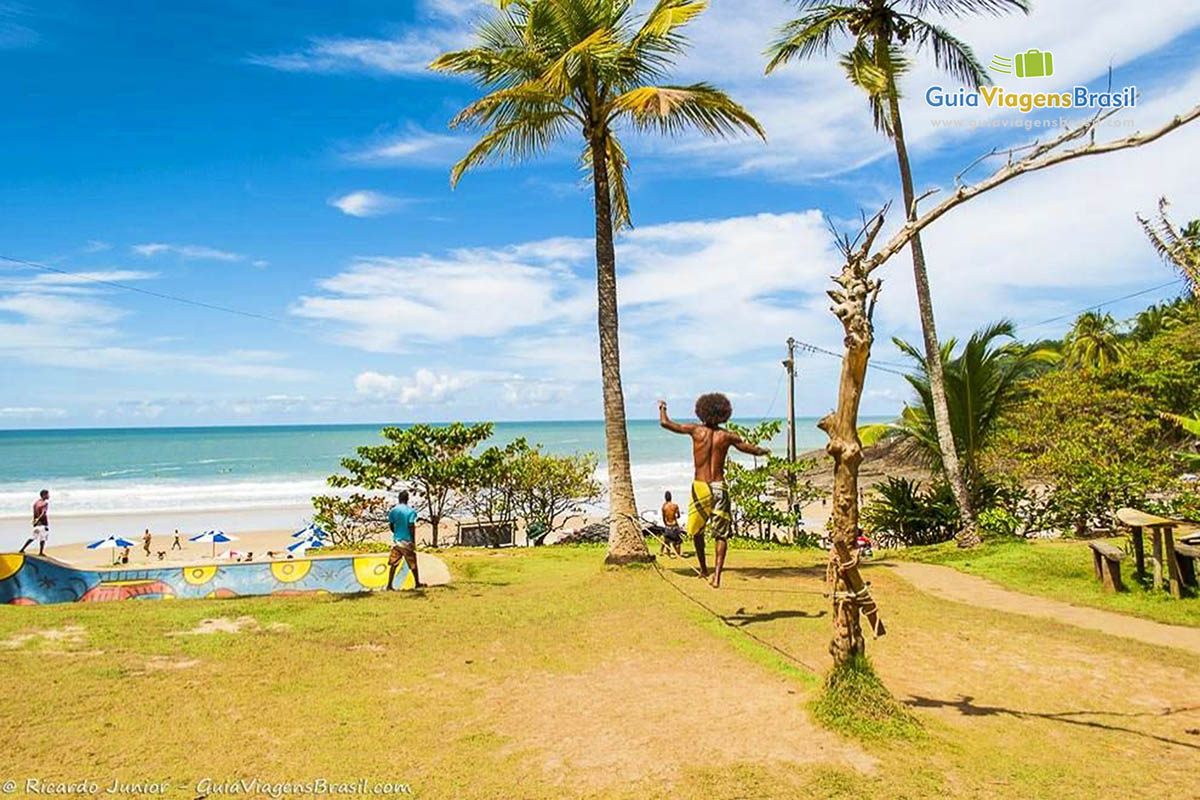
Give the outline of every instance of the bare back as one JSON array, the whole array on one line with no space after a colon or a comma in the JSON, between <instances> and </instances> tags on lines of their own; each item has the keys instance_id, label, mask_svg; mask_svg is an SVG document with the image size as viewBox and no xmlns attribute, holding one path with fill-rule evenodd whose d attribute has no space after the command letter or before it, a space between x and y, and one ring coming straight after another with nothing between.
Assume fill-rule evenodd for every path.
<instances>
[{"instance_id":1,"label":"bare back","mask_svg":"<svg viewBox=\"0 0 1200 800\"><path fill-rule=\"evenodd\" d=\"M750 455L765 456L770 453L766 448L747 443L737 434L719 427L702 424L673 422L668 416L665 402L660 400L660 426L675 433L690 435L693 442L694 480L709 483L723 481L728 452L731 446Z\"/></svg>"},{"instance_id":2,"label":"bare back","mask_svg":"<svg viewBox=\"0 0 1200 800\"><path fill-rule=\"evenodd\" d=\"M735 442L740 441L739 437L723 429L697 425L692 430L694 465L694 480L706 482L724 481L725 465L729 449Z\"/></svg>"}]
</instances>

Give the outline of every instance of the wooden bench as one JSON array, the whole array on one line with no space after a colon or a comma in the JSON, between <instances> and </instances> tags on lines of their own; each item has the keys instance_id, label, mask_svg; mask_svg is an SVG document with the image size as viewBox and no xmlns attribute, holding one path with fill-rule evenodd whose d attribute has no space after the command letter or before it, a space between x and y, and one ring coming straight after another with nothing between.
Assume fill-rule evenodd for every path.
<instances>
[{"instance_id":1,"label":"wooden bench","mask_svg":"<svg viewBox=\"0 0 1200 800\"><path fill-rule=\"evenodd\" d=\"M1117 511L1117 519L1130 529L1135 554L1137 575L1141 578L1145 573L1145 563L1143 529L1149 530L1152 540L1151 554L1153 571L1152 586L1166 588L1176 598L1182 597L1182 583L1174 536L1175 529L1190 527L1185 522L1157 516L1133 508L1123 508Z\"/></svg>"},{"instance_id":2,"label":"wooden bench","mask_svg":"<svg viewBox=\"0 0 1200 800\"><path fill-rule=\"evenodd\" d=\"M1197 563L1200 559L1200 545L1188 544L1179 542L1174 545L1180 580L1183 585L1195 589L1200 587L1197 581Z\"/></svg>"},{"instance_id":3,"label":"wooden bench","mask_svg":"<svg viewBox=\"0 0 1200 800\"><path fill-rule=\"evenodd\" d=\"M1111 592L1123 591L1124 587L1120 576L1120 562L1127 556L1122 550L1110 544L1102 542L1090 542L1089 546L1092 551L1094 570L1096 579L1102 583L1105 590Z\"/></svg>"}]
</instances>

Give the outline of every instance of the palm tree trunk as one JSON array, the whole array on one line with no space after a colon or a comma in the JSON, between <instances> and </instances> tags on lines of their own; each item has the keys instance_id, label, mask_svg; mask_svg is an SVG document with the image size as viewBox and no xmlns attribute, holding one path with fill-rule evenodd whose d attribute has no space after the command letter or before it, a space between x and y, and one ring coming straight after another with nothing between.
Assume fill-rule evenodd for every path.
<instances>
[{"instance_id":1,"label":"palm tree trunk","mask_svg":"<svg viewBox=\"0 0 1200 800\"><path fill-rule=\"evenodd\" d=\"M941 359L923 247L919 234L914 234L910 242L916 291L937 436L944 471L962 518L963 526L956 537L960 547L973 547L980 543L971 496L960 464L952 430L946 394L944 370ZM894 141L901 177L906 220L915 220L917 213L912 173L905 142L897 92L893 82L889 96L890 113Z\"/></svg>"},{"instance_id":2,"label":"palm tree trunk","mask_svg":"<svg viewBox=\"0 0 1200 800\"><path fill-rule=\"evenodd\" d=\"M598 322L605 422L605 434L610 503L610 529L606 564L622 564L654 560L646 546L638 520L632 483L624 401L620 370L618 312L613 225L607 159L606 136L598 135L591 138L595 217L595 237L598 301Z\"/></svg>"}]
</instances>

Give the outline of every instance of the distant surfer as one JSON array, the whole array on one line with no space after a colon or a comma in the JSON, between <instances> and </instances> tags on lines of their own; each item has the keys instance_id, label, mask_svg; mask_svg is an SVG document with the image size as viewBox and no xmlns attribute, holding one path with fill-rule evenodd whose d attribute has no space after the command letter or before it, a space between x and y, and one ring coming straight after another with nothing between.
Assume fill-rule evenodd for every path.
<instances>
[{"instance_id":1,"label":"distant surfer","mask_svg":"<svg viewBox=\"0 0 1200 800\"><path fill-rule=\"evenodd\" d=\"M732 507L724 481L725 464L730 446L750 455L767 456L770 450L745 442L739 435L719 427L732 416L731 402L722 393L708 393L700 396L695 403L695 414L702 424L678 423L669 419L666 401L659 401L660 426L673 432L691 436L693 444L694 472L687 529L693 538L700 567L701 577L708 577L704 539L705 532L714 537L715 569L709 583L715 588L719 588L730 535L732 531Z\"/></svg>"},{"instance_id":2,"label":"distant surfer","mask_svg":"<svg viewBox=\"0 0 1200 800\"><path fill-rule=\"evenodd\" d=\"M50 533L48 514L50 495L49 490L44 489L39 492L39 498L34 502L32 510L33 520L32 535L19 550L23 554L27 547L36 540L38 542L39 556L44 556L44 549Z\"/></svg>"},{"instance_id":3,"label":"distant surfer","mask_svg":"<svg viewBox=\"0 0 1200 800\"><path fill-rule=\"evenodd\" d=\"M417 513L408 503L410 494L406 491L399 491L398 502L388 513L388 521L393 537L393 546L390 551L387 589L392 591L395 574L402 558L407 562L413 575L415 588L420 586L415 540L415 530L417 519Z\"/></svg>"}]
</instances>

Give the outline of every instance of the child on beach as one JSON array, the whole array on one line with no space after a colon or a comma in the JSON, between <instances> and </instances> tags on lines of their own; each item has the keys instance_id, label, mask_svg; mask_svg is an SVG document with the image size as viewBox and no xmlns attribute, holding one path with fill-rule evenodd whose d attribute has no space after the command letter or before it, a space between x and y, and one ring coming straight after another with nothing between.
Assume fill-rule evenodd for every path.
<instances>
[{"instance_id":1,"label":"child on beach","mask_svg":"<svg viewBox=\"0 0 1200 800\"><path fill-rule=\"evenodd\" d=\"M695 414L702 424L676 423L668 417L666 401L659 401L660 425L670 431L691 436L693 445L694 473L687 529L693 537L702 577L708 576L703 537L706 532L713 536L716 556L714 573L709 582L713 588L719 588L727 550L728 538L732 531L732 508L724 481L725 464L730 446L754 456L767 456L770 450L746 442L738 435L720 427L732 416L731 403L723 393L708 393L700 396L695 403Z\"/></svg>"},{"instance_id":2,"label":"child on beach","mask_svg":"<svg viewBox=\"0 0 1200 800\"><path fill-rule=\"evenodd\" d=\"M147 528L144 533L143 540L143 548L148 559L151 555L151 548L152 536L149 528Z\"/></svg>"},{"instance_id":3,"label":"child on beach","mask_svg":"<svg viewBox=\"0 0 1200 800\"><path fill-rule=\"evenodd\" d=\"M182 550L179 530L175 528L173 543L171 547L172 551L177 550Z\"/></svg>"}]
</instances>

